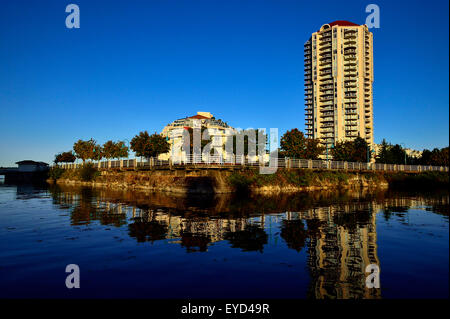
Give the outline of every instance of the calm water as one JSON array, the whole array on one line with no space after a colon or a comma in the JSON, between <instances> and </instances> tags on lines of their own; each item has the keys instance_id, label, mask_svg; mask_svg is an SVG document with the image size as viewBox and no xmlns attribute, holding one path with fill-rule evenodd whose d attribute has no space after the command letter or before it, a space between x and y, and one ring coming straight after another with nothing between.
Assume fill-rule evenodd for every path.
<instances>
[{"instance_id":1,"label":"calm water","mask_svg":"<svg viewBox=\"0 0 450 319\"><path fill-rule=\"evenodd\" d=\"M177 197L158 194L98 190L64 187L43 188L0 185L0 297L68 297L127 297L150 298L240 297L305 298L362 298L449 297L449 192L428 194L396 193L316 193L274 198L239 199L227 196L211 197ZM65 266L76 263L81 269L81 288L68 290L65 286ZM380 267L380 289L365 289L366 267L371 263Z\"/></svg>"}]
</instances>

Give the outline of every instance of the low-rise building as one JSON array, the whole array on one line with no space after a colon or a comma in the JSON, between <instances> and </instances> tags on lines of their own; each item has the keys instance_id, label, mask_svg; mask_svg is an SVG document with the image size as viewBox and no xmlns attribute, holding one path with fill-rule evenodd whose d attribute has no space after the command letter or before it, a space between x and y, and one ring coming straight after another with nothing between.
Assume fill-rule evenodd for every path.
<instances>
[{"instance_id":1,"label":"low-rise building","mask_svg":"<svg viewBox=\"0 0 450 319\"><path fill-rule=\"evenodd\" d=\"M49 165L47 163L43 162L38 162L31 160L23 160L15 163L18 165L18 171L21 172L34 172L45 171L49 169Z\"/></svg>"}]
</instances>

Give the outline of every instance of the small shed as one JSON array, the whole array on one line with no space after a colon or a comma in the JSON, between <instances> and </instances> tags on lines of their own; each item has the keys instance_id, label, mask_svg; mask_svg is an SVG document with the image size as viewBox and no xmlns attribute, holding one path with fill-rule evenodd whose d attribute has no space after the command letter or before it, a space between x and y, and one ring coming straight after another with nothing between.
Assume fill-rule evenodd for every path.
<instances>
[{"instance_id":1,"label":"small shed","mask_svg":"<svg viewBox=\"0 0 450 319\"><path fill-rule=\"evenodd\" d=\"M49 165L47 163L43 162L38 162L30 160L23 160L15 163L18 165L18 171L21 172L34 172L45 171L49 169Z\"/></svg>"}]
</instances>

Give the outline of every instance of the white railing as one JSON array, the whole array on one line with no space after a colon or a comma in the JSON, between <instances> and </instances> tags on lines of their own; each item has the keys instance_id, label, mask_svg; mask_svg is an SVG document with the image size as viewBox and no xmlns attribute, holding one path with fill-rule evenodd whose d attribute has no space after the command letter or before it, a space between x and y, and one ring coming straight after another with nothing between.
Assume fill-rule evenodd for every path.
<instances>
[{"instance_id":1,"label":"white railing","mask_svg":"<svg viewBox=\"0 0 450 319\"><path fill-rule=\"evenodd\" d=\"M141 160L137 159L115 160L109 160L92 163L93 167L101 170L116 169L148 169L178 166L194 166L207 168L212 167L228 166L249 167L269 166L269 160L259 161L257 156L232 156L212 155L207 156L197 155L190 155L188 156L176 157L166 160L161 160L155 157ZM390 164L349 162L326 160L316 160L285 158L276 158L277 167L282 168L317 169L342 170L387 171L412 171L416 172L427 171L449 171L449 167L443 166L407 165L399 164ZM65 169L72 169L79 168L84 164L80 163L72 163L68 164L60 164L59 166Z\"/></svg>"}]
</instances>

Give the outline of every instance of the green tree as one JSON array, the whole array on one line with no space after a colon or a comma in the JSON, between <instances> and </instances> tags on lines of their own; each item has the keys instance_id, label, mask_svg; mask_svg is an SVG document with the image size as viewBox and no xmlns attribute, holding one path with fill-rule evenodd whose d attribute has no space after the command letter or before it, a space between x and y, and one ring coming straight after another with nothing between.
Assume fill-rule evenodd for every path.
<instances>
[{"instance_id":1,"label":"green tree","mask_svg":"<svg viewBox=\"0 0 450 319\"><path fill-rule=\"evenodd\" d=\"M354 139L352 143L353 147L352 157L352 161L357 162L367 162L368 160L368 151L370 157L370 153L369 146L365 139L361 138L362 137L358 137Z\"/></svg>"},{"instance_id":2,"label":"green tree","mask_svg":"<svg viewBox=\"0 0 450 319\"><path fill-rule=\"evenodd\" d=\"M65 163L71 163L75 162L76 158L72 151L68 151L60 154L60 162Z\"/></svg>"},{"instance_id":3,"label":"green tree","mask_svg":"<svg viewBox=\"0 0 450 319\"><path fill-rule=\"evenodd\" d=\"M296 128L287 131L282 137L280 141L280 154L286 157L308 159L317 159L319 155L323 153L324 149L320 144L320 140L306 138L302 132Z\"/></svg>"},{"instance_id":4,"label":"green tree","mask_svg":"<svg viewBox=\"0 0 450 319\"><path fill-rule=\"evenodd\" d=\"M105 158L110 159L114 158L119 159L124 157L128 157L128 152L129 154L128 148L123 141L114 142L110 140L106 142L105 142L103 146L103 153Z\"/></svg>"},{"instance_id":5,"label":"green tree","mask_svg":"<svg viewBox=\"0 0 450 319\"><path fill-rule=\"evenodd\" d=\"M116 143L116 147L114 155L114 158L120 159L121 158L128 157L129 155L129 149L125 144L125 142L121 141L120 141Z\"/></svg>"},{"instance_id":6,"label":"green tree","mask_svg":"<svg viewBox=\"0 0 450 319\"><path fill-rule=\"evenodd\" d=\"M96 141L91 138L91 139L87 141L79 140L75 143L74 142L73 150L75 154L75 156L83 161L83 165L86 161L86 160L91 159L95 156L94 151L96 147Z\"/></svg>"},{"instance_id":7,"label":"green tree","mask_svg":"<svg viewBox=\"0 0 450 319\"><path fill-rule=\"evenodd\" d=\"M103 154L105 158L110 159L114 158L115 157L116 149L116 143L110 140L103 144Z\"/></svg>"},{"instance_id":8,"label":"green tree","mask_svg":"<svg viewBox=\"0 0 450 319\"><path fill-rule=\"evenodd\" d=\"M352 141L337 142L331 150L331 154L334 160L338 161L359 162L367 162L367 151L370 155L370 151L368 148L368 144L362 137L358 137Z\"/></svg>"},{"instance_id":9,"label":"green tree","mask_svg":"<svg viewBox=\"0 0 450 319\"><path fill-rule=\"evenodd\" d=\"M95 144L93 149L93 153L91 159L95 161L100 161L104 156L104 154L102 146L98 144Z\"/></svg>"},{"instance_id":10,"label":"green tree","mask_svg":"<svg viewBox=\"0 0 450 319\"><path fill-rule=\"evenodd\" d=\"M407 158L406 153L406 151L398 144L393 145L389 143L388 143L384 138L381 144L381 147L376 158L376 162L378 163L397 164L405 164L405 159Z\"/></svg>"},{"instance_id":11,"label":"green tree","mask_svg":"<svg viewBox=\"0 0 450 319\"><path fill-rule=\"evenodd\" d=\"M166 153L170 150L170 146L166 139L161 135L156 133L149 135L147 131L143 131L134 137L130 142L131 149L135 152L136 156L145 157L145 158L156 157L161 154Z\"/></svg>"}]
</instances>

